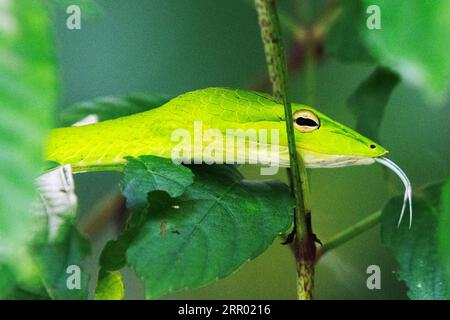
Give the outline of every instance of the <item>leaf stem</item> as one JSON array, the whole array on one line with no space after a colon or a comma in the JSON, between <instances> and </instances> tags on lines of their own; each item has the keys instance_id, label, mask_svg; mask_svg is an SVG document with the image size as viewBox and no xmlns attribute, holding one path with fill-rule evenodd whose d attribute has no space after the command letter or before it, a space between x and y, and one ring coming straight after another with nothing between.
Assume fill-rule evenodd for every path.
<instances>
[{"instance_id":1,"label":"leaf stem","mask_svg":"<svg viewBox=\"0 0 450 320\"><path fill-rule=\"evenodd\" d=\"M378 224L381 214L381 210L375 212L353 225L335 235L318 250L316 260L317 260L327 252L336 248L354 238L366 231L372 228Z\"/></svg>"},{"instance_id":2,"label":"leaf stem","mask_svg":"<svg viewBox=\"0 0 450 320\"><path fill-rule=\"evenodd\" d=\"M296 207L294 211L295 237L293 245L296 259L298 280L297 281L297 291L299 299L312 299L313 295L314 279L315 245L311 225L311 213L309 199L309 190L306 170L296 148L293 124L292 119L292 109L288 98L287 89L287 65L281 35L275 0L255 0L255 4L264 47L269 74L272 85L273 96L284 106L290 161L291 165L288 173L291 184L291 189L296 201Z\"/></svg>"}]
</instances>

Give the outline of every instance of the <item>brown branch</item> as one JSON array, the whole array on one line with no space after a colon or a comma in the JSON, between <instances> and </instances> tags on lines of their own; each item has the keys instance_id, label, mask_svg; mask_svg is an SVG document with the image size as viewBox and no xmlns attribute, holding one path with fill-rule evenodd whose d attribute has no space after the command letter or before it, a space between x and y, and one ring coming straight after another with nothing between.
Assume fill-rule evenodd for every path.
<instances>
[{"instance_id":1,"label":"brown branch","mask_svg":"<svg viewBox=\"0 0 450 320\"><path fill-rule=\"evenodd\" d=\"M91 239L95 238L104 227L113 219L117 222L117 229L122 230L126 219L126 213L125 198L118 191L114 191L99 201L80 223L80 232Z\"/></svg>"}]
</instances>

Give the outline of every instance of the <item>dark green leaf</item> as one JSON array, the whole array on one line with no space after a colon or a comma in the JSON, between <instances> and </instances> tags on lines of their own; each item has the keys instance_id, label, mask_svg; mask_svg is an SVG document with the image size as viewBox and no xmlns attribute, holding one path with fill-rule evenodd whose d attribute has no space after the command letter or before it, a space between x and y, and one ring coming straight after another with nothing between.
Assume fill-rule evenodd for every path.
<instances>
[{"instance_id":1,"label":"dark green leaf","mask_svg":"<svg viewBox=\"0 0 450 320\"><path fill-rule=\"evenodd\" d=\"M82 265L83 260L90 252L90 247L89 242L82 237L71 222L66 222L57 239L53 241L49 242L43 237L38 236L33 242L30 249L33 258L29 262L36 270L32 277L22 279L15 277L11 277L7 269L0 265L1 277L0 286L6 281L10 280L10 291L2 294L1 298L12 299L86 299L88 294L88 289L89 275L83 270ZM74 272L69 267L77 266L80 267L80 289L72 288L66 284L72 282L70 277Z\"/></svg>"},{"instance_id":2,"label":"dark green leaf","mask_svg":"<svg viewBox=\"0 0 450 320\"><path fill-rule=\"evenodd\" d=\"M145 290L147 298L154 298L172 291L198 287L227 276L249 260L259 255L272 243L276 236L288 229L292 222L293 203L287 186L277 181L251 181L243 180L239 172L231 166L203 166L193 168L195 180L180 197L161 199L155 204L152 200L152 194L149 195L149 211L146 222L129 248L127 254L128 263L145 282Z\"/></svg>"},{"instance_id":3,"label":"dark green leaf","mask_svg":"<svg viewBox=\"0 0 450 320\"><path fill-rule=\"evenodd\" d=\"M14 273L8 265L4 264L0 264L0 299L4 299L13 295L15 293L13 293L16 283L15 279L15 275Z\"/></svg>"},{"instance_id":4,"label":"dark green leaf","mask_svg":"<svg viewBox=\"0 0 450 320\"><path fill-rule=\"evenodd\" d=\"M70 126L90 115L95 115L99 121L109 120L128 115L149 110L160 106L167 102L169 98L165 96L157 95L133 95L135 96L121 97L105 97L96 99L92 101L79 103L63 110L60 115L60 126Z\"/></svg>"},{"instance_id":5,"label":"dark green leaf","mask_svg":"<svg viewBox=\"0 0 450 320\"><path fill-rule=\"evenodd\" d=\"M398 75L385 68L377 68L365 81L361 83L353 94L348 98L348 106L355 116L357 120L356 130L362 134L373 139L378 139L379 126L380 126L386 105L393 90L399 81Z\"/></svg>"},{"instance_id":6,"label":"dark green leaf","mask_svg":"<svg viewBox=\"0 0 450 320\"><path fill-rule=\"evenodd\" d=\"M408 223L404 223L397 229L397 221L403 197L396 197L391 200L384 209L381 220L381 233L383 245L387 246L399 263L398 278L406 282L409 289L408 296L413 299L450 299L450 278L445 274L444 265L448 263L449 252L442 248L439 244L439 231L443 222L443 217L441 200L442 184L431 186L424 190L422 195L414 197L412 229L408 229Z\"/></svg>"},{"instance_id":7,"label":"dark green leaf","mask_svg":"<svg viewBox=\"0 0 450 320\"><path fill-rule=\"evenodd\" d=\"M439 234L439 254L443 257L444 267L445 274L447 279L450 279L450 179L447 179L447 181L443 187L442 192L440 216L440 222L438 230ZM450 280L448 283L448 289L450 293Z\"/></svg>"},{"instance_id":8,"label":"dark green leaf","mask_svg":"<svg viewBox=\"0 0 450 320\"><path fill-rule=\"evenodd\" d=\"M327 35L326 42L326 50L332 55L344 62L372 62L373 60L367 50L363 41L362 36L363 29L366 28L365 15L365 9L360 0L343 0L341 3L342 11L339 17L331 27Z\"/></svg>"},{"instance_id":9,"label":"dark green leaf","mask_svg":"<svg viewBox=\"0 0 450 320\"><path fill-rule=\"evenodd\" d=\"M145 221L145 216L148 208L144 208L140 210L136 209L132 211L130 219L125 230L121 233L117 239L108 241L101 253L99 261L100 268L105 271L112 271L119 270L126 265L126 252L130 244L135 238L141 226ZM162 192L164 194L169 197L166 193ZM156 197L156 193L153 197Z\"/></svg>"},{"instance_id":10,"label":"dark green leaf","mask_svg":"<svg viewBox=\"0 0 450 320\"><path fill-rule=\"evenodd\" d=\"M29 239L32 227L31 216L31 204L35 196L34 180L42 169L43 141L52 123L52 114L56 99L56 75L51 24L43 4L39 1L24 0L3 2L0 6L0 152L0 264L9 263L14 272L32 272L32 268L27 263L25 244Z\"/></svg>"},{"instance_id":11,"label":"dark green leaf","mask_svg":"<svg viewBox=\"0 0 450 320\"><path fill-rule=\"evenodd\" d=\"M135 237L145 215L145 208L147 204L147 193L155 191L165 191L173 197L180 196L193 181L193 174L190 169L181 165L176 165L169 159L152 156L142 156L138 158L128 157L126 165L124 169L124 174L120 184L122 192L127 199L127 207L133 209L131 217L126 230L121 234L117 240L113 240L108 242L102 251L99 263L102 269L111 271L121 269L126 263L125 253L129 245ZM166 193L162 192L155 192L153 198L153 203L158 198L166 199Z\"/></svg>"},{"instance_id":12,"label":"dark green leaf","mask_svg":"<svg viewBox=\"0 0 450 320\"><path fill-rule=\"evenodd\" d=\"M89 275L83 271L82 264L83 260L90 252L90 243L82 237L73 225L68 225L67 230L63 236L56 241L49 243L36 244L33 248L33 255L36 260L42 282L46 291L52 299L86 299L88 294L88 289ZM80 267L81 273L80 289L68 289L67 282L69 277L68 266L75 266Z\"/></svg>"},{"instance_id":13,"label":"dark green leaf","mask_svg":"<svg viewBox=\"0 0 450 320\"><path fill-rule=\"evenodd\" d=\"M137 230L128 228L115 240L111 240L107 242L101 253L99 263L101 269L107 271L111 271L118 270L122 268L126 265L126 252L130 244L135 236L134 231ZM136 212L133 216L137 214Z\"/></svg>"},{"instance_id":14,"label":"dark green leaf","mask_svg":"<svg viewBox=\"0 0 450 320\"><path fill-rule=\"evenodd\" d=\"M403 79L418 86L431 96L441 100L450 86L450 60L448 56L450 49L450 20L448 16L450 9L450 1L444 0L425 1L421 0L411 0L407 2L387 0L364 0L365 6L378 5L381 11L381 29L375 30L364 29L364 35L365 42L372 55L385 66L399 73Z\"/></svg>"},{"instance_id":15,"label":"dark green leaf","mask_svg":"<svg viewBox=\"0 0 450 320\"><path fill-rule=\"evenodd\" d=\"M167 192L170 196L175 197L180 196L193 181L193 174L189 169L181 165L176 165L169 159L153 156L141 156L138 158L126 157L127 164L124 170L124 176L120 183L122 192L127 199L127 206L130 208L144 207L147 202L147 194L152 191L158 190Z\"/></svg>"}]
</instances>

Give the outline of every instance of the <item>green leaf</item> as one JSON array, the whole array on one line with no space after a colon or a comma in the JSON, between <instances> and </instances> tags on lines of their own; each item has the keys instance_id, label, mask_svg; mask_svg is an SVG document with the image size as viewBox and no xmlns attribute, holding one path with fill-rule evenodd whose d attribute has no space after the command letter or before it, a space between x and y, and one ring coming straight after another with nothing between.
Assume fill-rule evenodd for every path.
<instances>
[{"instance_id":1,"label":"green leaf","mask_svg":"<svg viewBox=\"0 0 450 320\"><path fill-rule=\"evenodd\" d=\"M364 29L364 39L367 46L372 55L385 66L399 73L403 79L416 85L431 97L441 101L444 97L450 85L450 60L448 56L450 49L450 20L448 16L450 9L450 2L446 0L425 1L421 0L411 0L406 4L400 1L382 0L364 0L365 6L378 5L381 11L381 29L375 30Z\"/></svg>"},{"instance_id":2,"label":"green leaf","mask_svg":"<svg viewBox=\"0 0 450 320\"><path fill-rule=\"evenodd\" d=\"M158 196L156 204L151 193L149 197L149 207L145 223L131 244L127 252L127 262L145 282L146 298L154 298L172 291L199 287L218 279L223 278L239 268L242 264L264 252L279 234L287 230L292 222L293 204L287 185L277 181L245 181L237 170L230 166L203 166L191 168L195 175L195 180L180 197L174 198Z\"/></svg>"},{"instance_id":3,"label":"green leaf","mask_svg":"<svg viewBox=\"0 0 450 320\"><path fill-rule=\"evenodd\" d=\"M34 180L42 170L43 156L43 141L52 123L52 115L57 96L56 74L51 24L45 9L40 1L25 0L21 1L8 1L0 6L0 163L0 264L9 263L11 268L20 273L32 272L31 266L26 263L24 244L29 240L32 226L31 217L31 204L35 196Z\"/></svg>"},{"instance_id":4,"label":"green leaf","mask_svg":"<svg viewBox=\"0 0 450 320\"><path fill-rule=\"evenodd\" d=\"M125 291L123 279L121 273L116 271L100 271L99 276L99 280L95 292L95 300L124 300Z\"/></svg>"},{"instance_id":5,"label":"green leaf","mask_svg":"<svg viewBox=\"0 0 450 320\"><path fill-rule=\"evenodd\" d=\"M10 267L4 264L0 264L0 299L4 299L9 296L11 296L15 286L15 276Z\"/></svg>"},{"instance_id":6,"label":"green leaf","mask_svg":"<svg viewBox=\"0 0 450 320\"><path fill-rule=\"evenodd\" d=\"M119 270L125 266L127 262L126 257L126 253L130 245L136 237L142 225L146 222L148 211L148 207L139 209L132 210L131 216L126 228L119 236L116 240L108 241L101 253L99 263L102 270L111 271ZM166 205L171 201L170 197L166 192L160 191L151 191L151 196L152 210L160 210L165 209Z\"/></svg>"},{"instance_id":7,"label":"green leaf","mask_svg":"<svg viewBox=\"0 0 450 320\"><path fill-rule=\"evenodd\" d=\"M124 232L123 231L120 235L116 240L111 240L107 242L101 253L100 257L99 264L102 270L108 271L112 271L119 270L126 265L126 252L130 244L134 238L136 229L128 227ZM136 216L139 213L133 213L132 217Z\"/></svg>"},{"instance_id":8,"label":"green leaf","mask_svg":"<svg viewBox=\"0 0 450 320\"><path fill-rule=\"evenodd\" d=\"M387 69L379 67L363 82L358 87L354 93L349 98L347 104L349 108L353 113L357 120L356 130L362 134L374 139L378 139L379 128L381 123L385 108L388 102L390 95L395 87L399 82L399 76Z\"/></svg>"},{"instance_id":9,"label":"green leaf","mask_svg":"<svg viewBox=\"0 0 450 320\"><path fill-rule=\"evenodd\" d=\"M160 106L170 100L167 96L157 95L146 95L143 94L124 97L105 97L86 102L81 102L63 110L60 115L60 120L59 122L61 126L70 126L88 116L93 115L97 116L98 121L109 120L128 115L149 110Z\"/></svg>"},{"instance_id":10,"label":"green leaf","mask_svg":"<svg viewBox=\"0 0 450 320\"><path fill-rule=\"evenodd\" d=\"M147 204L147 196L149 192L158 191L165 191L173 197L177 197L184 193L187 187L193 183L193 174L190 169L181 165L174 164L171 160L154 156L142 156L138 158L127 157L127 163L124 169L124 174L120 184L122 192L127 199L127 207L133 209L130 220L125 231L119 236L117 240L112 240L108 242L102 251L99 263L102 269L111 271L121 269L126 263L125 253L129 245L135 237L145 215L145 208ZM165 198L165 193L161 192L156 192L153 196L153 203L159 195Z\"/></svg>"},{"instance_id":11,"label":"green leaf","mask_svg":"<svg viewBox=\"0 0 450 320\"><path fill-rule=\"evenodd\" d=\"M85 257L90 254L90 243L80 235L75 226L68 222L66 233L56 241L49 243L39 243L34 245L32 249L33 256L37 264L40 273L40 277L44 287L50 298L55 299L86 299L88 294L89 274L84 271L82 267L82 263ZM67 283L71 274L68 270L70 266L80 267L80 288L72 289L68 287Z\"/></svg>"},{"instance_id":12,"label":"green leaf","mask_svg":"<svg viewBox=\"0 0 450 320\"><path fill-rule=\"evenodd\" d=\"M341 2L342 12L328 32L325 45L327 52L344 62L372 62L373 60L365 46L362 36L363 30L366 26L364 14L365 10L360 0L343 0Z\"/></svg>"},{"instance_id":13,"label":"green leaf","mask_svg":"<svg viewBox=\"0 0 450 320\"><path fill-rule=\"evenodd\" d=\"M152 191L158 190L167 192L170 196L175 197L179 196L185 191L186 187L193 183L193 174L189 169L181 165L176 165L169 159L153 156L141 156L138 158L126 157L127 164L124 170L124 175L120 184L123 195L127 198L127 207L132 208L145 206L147 202L147 194Z\"/></svg>"},{"instance_id":14,"label":"green leaf","mask_svg":"<svg viewBox=\"0 0 450 320\"><path fill-rule=\"evenodd\" d=\"M64 230L60 230L59 237L52 242L48 242L46 237L39 235L33 240L33 244L29 247L32 258L28 263L35 271L33 277L23 278L19 278L13 274L5 266L0 266L1 275L0 279L0 288L4 281L9 281L10 289L8 292L4 292L0 297L6 299L73 299L86 299L88 295L88 289L89 275L83 270L82 265L84 259L90 252L90 243L81 236L72 222L67 221L64 226ZM79 267L80 275L79 279L80 288L72 288L66 284L72 282L70 276L78 272L71 270L72 266Z\"/></svg>"},{"instance_id":15,"label":"green leaf","mask_svg":"<svg viewBox=\"0 0 450 320\"><path fill-rule=\"evenodd\" d=\"M447 181L443 186L441 199L440 222L438 230L439 245L438 247L440 256L442 256L444 265L443 264L445 274L447 279L450 279L450 179L447 179ZM450 293L450 285L448 285L448 289Z\"/></svg>"},{"instance_id":16,"label":"green leaf","mask_svg":"<svg viewBox=\"0 0 450 320\"><path fill-rule=\"evenodd\" d=\"M408 296L413 299L450 299L450 278L444 272L444 265L448 263L449 252L446 246L442 247L439 242L440 238L439 232L443 223L443 206L441 202L442 184L436 184L425 189L420 196L414 197L413 208L413 222L410 230L405 222L397 229L397 221L403 197L396 197L391 200L384 209L381 218L381 231L382 243L387 246L400 265L397 274L399 279L405 281L409 289Z\"/></svg>"}]
</instances>

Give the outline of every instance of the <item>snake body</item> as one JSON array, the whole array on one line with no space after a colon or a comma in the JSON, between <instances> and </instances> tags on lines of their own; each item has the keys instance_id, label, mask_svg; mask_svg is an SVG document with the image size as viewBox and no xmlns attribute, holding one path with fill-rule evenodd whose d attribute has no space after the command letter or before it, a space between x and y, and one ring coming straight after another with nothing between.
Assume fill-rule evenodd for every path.
<instances>
[{"instance_id":1,"label":"snake body","mask_svg":"<svg viewBox=\"0 0 450 320\"><path fill-rule=\"evenodd\" d=\"M209 163L218 162L217 159L227 159L230 154L241 163L251 163L268 164L271 157L256 157L254 152L274 147L277 160L276 166L289 166L288 148L285 123L284 108L271 97L265 94L237 89L221 88L208 88L182 94L157 108L112 120L81 126L54 129L50 134L46 150L47 159L64 165L69 164L74 172L109 170L121 170L128 156L136 157L144 155L152 155L171 159L178 162L197 161ZM412 190L410 181L404 172L394 162L382 156L388 152L381 146L360 134L308 106L292 103L296 145L297 151L301 156L306 167L315 168L338 167L379 162L397 174L405 186L405 191L400 221L409 201L410 226L412 219ZM180 145L180 132L190 136L183 145L190 153L174 157L174 152ZM224 138L244 138L244 144L217 143L220 139L212 139L215 135ZM214 153L204 153L215 142ZM276 132L276 137L266 132ZM197 130L198 123L202 127ZM195 139L199 134L201 139Z\"/></svg>"},{"instance_id":2,"label":"snake body","mask_svg":"<svg viewBox=\"0 0 450 320\"><path fill-rule=\"evenodd\" d=\"M63 164L71 164L74 172L100 170L119 169L126 161L126 156L154 155L171 159L173 150L180 142L173 139L173 133L181 128L194 134L195 122L200 123L204 131L211 129L218 131L226 136L231 128L243 134L249 130L278 130L277 144L281 166L289 166L284 111L283 106L265 94L237 89L219 88L208 88L185 93L175 98L160 107L132 115L88 125L55 129L51 132L46 149L47 159ZM320 120L320 128L310 133L296 132L297 149L304 156L306 167L330 167L356 164L373 163L372 158L382 155L386 152L382 147L349 128L342 125L308 106L293 104L294 111L301 109L313 111ZM260 145L259 134L255 137L249 137L247 144ZM241 151L235 145L232 150L222 149L223 154ZM192 149L199 150L197 141L192 140ZM209 143L207 139L201 142L204 149ZM269 133L267 144L271 144L271 137ZM192 158L199 156L194 152L190 154ZM370 146L378 147L373 150Z\"/></svg>"}]
</instances>

